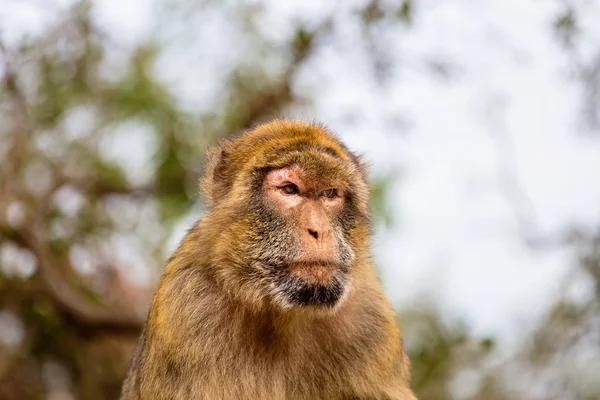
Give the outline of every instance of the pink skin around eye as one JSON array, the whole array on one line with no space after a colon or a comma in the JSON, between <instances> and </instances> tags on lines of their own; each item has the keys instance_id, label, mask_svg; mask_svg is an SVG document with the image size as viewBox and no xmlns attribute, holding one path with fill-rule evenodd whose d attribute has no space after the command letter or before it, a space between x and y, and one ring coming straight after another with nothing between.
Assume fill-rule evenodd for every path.
<instances>
[{"instance_id":1,"label":"pink skin around eye","mask_svg":"<svg viewBox=\"0 0 600 400\"><path fill-rule=\"evenodd\" d=\"M265 180L269 185L280 186L284 185L286 183L291 183L296 184L299 188L301 181L299 168L295 167L287 167L284 168L273 170L268 173Z\"/></svg>"},{"instance_id":2,"label":"pink skin around eye","mask_svg":"<svg viewBox=\"0 0 600 400\"><path fill-rule=\"evenodd\" d=\"M313 191L317 192L329 189L328 187L320 187L310 181L306 181L302 176L302 171L300 167L294 166L277 169L268 172L265 178L263 186L268 196L281 206L285 208L292 208L302 203L305 199L305 194L309 191ZM336 208L342 205L343 203L341 190L337 189L338 197L329 198L325 196L319 197L327 208ZM285 194L281 188L290 184L297 186L300 195L289 194Z\"/></svg>"},{"instance_id":3,"label":"pink skin around eye","mask_svg":"<svg viewBox=\"0 0 600 400\"><path fill-rule=\"evenodd\" d=\"M268 196L277 202L281 207L290 208L297 206L303 201L303 197L298 195L286 195L281 191L281 187L290 184L296 185L300 193L303 193L306 189L300 176L300 170L296 167L288 167L270 171L265 178L264 187L267 191Z\"/></svg>"}]
</instances>

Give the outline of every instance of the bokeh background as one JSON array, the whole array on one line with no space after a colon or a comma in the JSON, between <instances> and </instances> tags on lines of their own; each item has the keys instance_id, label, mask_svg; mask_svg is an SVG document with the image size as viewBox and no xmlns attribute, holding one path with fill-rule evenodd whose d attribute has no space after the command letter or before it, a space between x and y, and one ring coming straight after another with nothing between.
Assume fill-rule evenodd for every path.
<instances>
[{"instance_id":1,"label":"bokeh background","mask_svg":"<svg viewBox=\"0 0 600 400\"><path fill-rule=\"evenodd\" d=\"M116 399L155 284L167 257L203 210L197 187L207 145L276 116L321 120L370 163L377 231L373 247L382 282L398 313L413 364L413 385L421 400L600 399L600 0L349 0L345 1L271 0L0 0L0 400Z\"/></svg>"}]
</instances>

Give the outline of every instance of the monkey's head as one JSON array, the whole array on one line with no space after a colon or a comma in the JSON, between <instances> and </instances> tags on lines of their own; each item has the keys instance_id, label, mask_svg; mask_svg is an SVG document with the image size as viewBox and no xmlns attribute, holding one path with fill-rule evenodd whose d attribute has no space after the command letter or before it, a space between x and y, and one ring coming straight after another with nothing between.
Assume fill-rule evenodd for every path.
<instances>
[{"instance_id":1,"label":"monkey's head","mask_svg":"<svg viewBox=\"0 0 600 400\"><path fill-rule=\"evenodd\" d=\"M210 233L211 256L219 279L227 289L251 301L269 301L284 308L303 307L334 310L350 289L358 258L367 256L371 227L365 165L331 133L320 125L282 120L274 120L223 144L210 152L207 171L202 184L210 209L208 217L216 231Z\"/></svg>"}]
</instances>

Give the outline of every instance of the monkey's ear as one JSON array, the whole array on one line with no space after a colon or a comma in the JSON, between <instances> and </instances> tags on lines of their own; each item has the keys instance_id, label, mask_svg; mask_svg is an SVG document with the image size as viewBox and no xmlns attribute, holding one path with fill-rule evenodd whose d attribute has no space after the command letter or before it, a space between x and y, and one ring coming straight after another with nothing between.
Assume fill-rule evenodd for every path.
<instances>
[{"instance_id":1,"label":"monkey's ear","mask_svg":"<svg viewBox=\"0 0 600 400\"><path fill-rule=\"evenodd\" d=\"M206 201L210 206L214 206L217 202L225 196L229 187L229 180L227 166L228 153L225 147L212 147L207 151L205 172L200 182L200 189Z\"/></svg>"}]
</instances>

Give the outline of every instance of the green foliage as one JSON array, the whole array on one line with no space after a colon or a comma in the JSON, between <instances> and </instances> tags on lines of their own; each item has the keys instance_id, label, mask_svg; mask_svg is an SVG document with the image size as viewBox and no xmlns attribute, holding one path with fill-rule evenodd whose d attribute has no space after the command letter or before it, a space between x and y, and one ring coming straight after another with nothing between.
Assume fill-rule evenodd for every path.
<instances>
[{"instance_id":1,"label":"green foliage","mask_svg":"<svg viewBox=\"0 0 600 400\"><path fill-rule=\"evenodd\" d=\"M494 348L494 340L490 338L477 339L471 336L466 325L458 321L446 322L439 310L432 306L424 305L401 311L400 325L404 328L404 335L412 338L407 344L413 368L412 373L413 386L419 398L438 400L454 399L450 386L454 379L461 370L469 368L481 368L482 363Z\"/></svg>"},{"instance_id":2,"label":"green foliage","mask_svg":"<svg viewBox=\"0 0 600 400\"><path fill-rule=\"evenodd\" d=\"M403 22L408 24L412 21L413 17L413 4L412 0L404 0L402 3L401 7L397 10L397 15Z\"/></svg>"},{"instance_id":3,"label":"green foliage","mask_svg":"<svg viewBox=\"0 0 600 400\"><path fill-rule=\"evenodd\" d=\"M574 11L571 7L567 7L562 13L557 16L554 22L554 26L557 33L562 41L566 45L571 45L573 38L577 31L577 23Z\"/></svg>"},{"instance_id":4,"label":"green foliage","mask_svg":"<svg viewBox=\"0 0 600 400\"><path fill-rule=\"evenodd\" d=\"M375 217L381 222L383 226L387 228L391 227L394 221L388 206L388 200L387 195L389 187L393 180L393 176L384 176L372 179L371 184L371 194L372 198L371 203Z\"/></svg>"}]
</instances>

